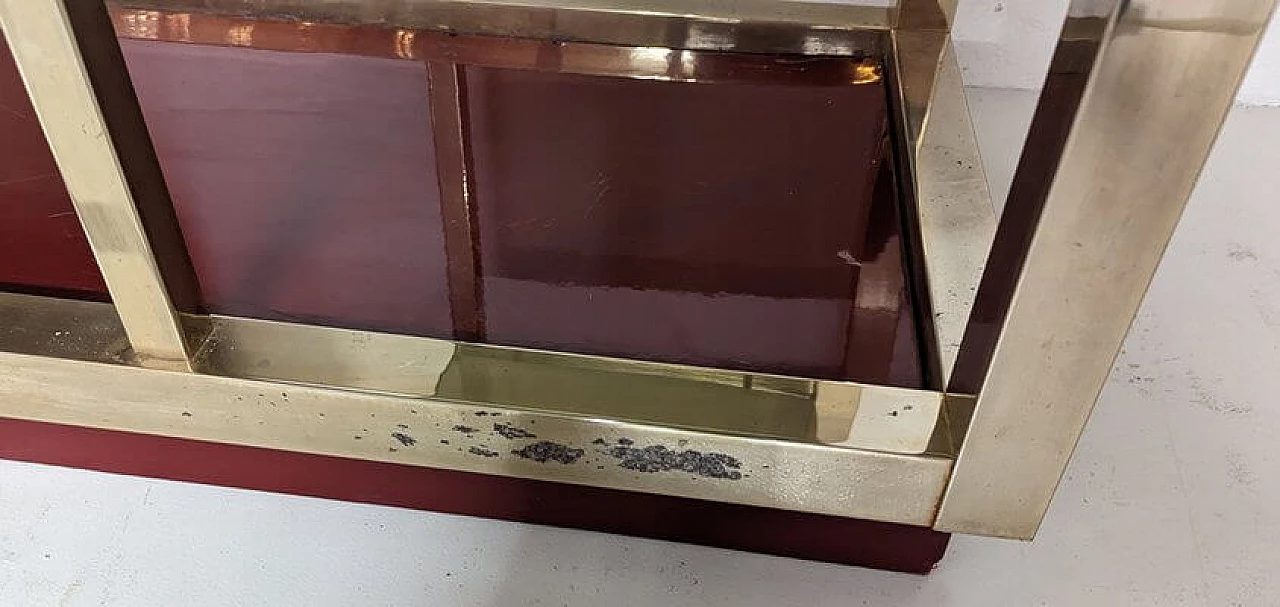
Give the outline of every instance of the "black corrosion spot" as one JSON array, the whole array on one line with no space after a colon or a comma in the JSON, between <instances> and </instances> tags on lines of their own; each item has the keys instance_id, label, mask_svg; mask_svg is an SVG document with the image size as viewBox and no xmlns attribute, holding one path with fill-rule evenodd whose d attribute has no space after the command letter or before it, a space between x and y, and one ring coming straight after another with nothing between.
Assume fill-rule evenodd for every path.
<instances>
[{"instance_id":1,"label":"black corrosion spot","mask_svg":"<svg viewBox=\"0 0 1280 607\"><path fill-rule=\"evenodd\" d=\"M397 440L402 446L412 446L416 444L417 440L413 437L401 432L392 432L391 437Z\"/></svg>"},{"instance_id":2,"label":"black corrosion spot","mask_svg":"<svg viewBox=\"0 0 1280 607\"><path fill-rule=\"evenodd\" d=\"M603 453L620 460L619 467L640 472L651 473L670 471L681 471L709 478L736 480L742 478L740 461L732 456L720 453L705 453L694 450L675 451L661 445L654 445L641 448L633 447L619 439L619 445L603 450Z\"/></svg>"},{"instance_id":3,"label":"black corrosion spot","mask_svg":"<svg viewBox=\"0 0 1280 607\"><path fill-rule=\"evenodd\" d=\"M572 448L565 445L548 441L540 441L518 450L513 450L512 454L541 463L545 463L549 461L554 461L564 464L573 464L585 454L583 449Z\"/></svg>"},{"instance_id":4,"label":"black corrosion spot","mask_svg":"<svg viewBox=\"0 0 1280 607\"><path fill-rule=\"evenodd\" d=\"M515 427L509 424L495 423L493 426L493 431L507 439L536 438L536 435L523 429Z\"/></svg>"},{"instance_id":5,"label":"black corrosion spot","mask_svg":"<svg viewBox=\"0 0 1280 607\"><path fill-rule=\"evenodd\" d=\"M499 453L483 447L473 446L468 449L469 453L489 458L492 457L497 457Z\"/></svg>"},{"instance_id":6,"label":"black corrosion spot","mask_svg":"<svg viewBox=\"0 0 1280 607\"><path fill-rule=\"evenodd\" d=\"M452 427L454 431L466 434L471 434L477 432L477 429L475 428L463 425L456 425Z\"/></svg>"}]
</instances>

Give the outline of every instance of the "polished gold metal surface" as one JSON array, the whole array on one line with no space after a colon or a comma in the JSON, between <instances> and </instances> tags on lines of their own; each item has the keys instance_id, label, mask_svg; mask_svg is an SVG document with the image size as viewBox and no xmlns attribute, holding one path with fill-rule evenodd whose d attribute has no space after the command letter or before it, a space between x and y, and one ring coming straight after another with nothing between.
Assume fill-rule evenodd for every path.
<instances>
[{"instance_id":1,"label":"polished gold metal surface","mask_svg":"<svg viewBox=\"0 0 1280 607\"><path fill-rule=\"evenodd\" d=\"M460 37L428 32L414 38L415 42L422 50L419 55L432 59L468 65L683 82L739 82L829 86L876 83L882 81L881 58L861 53L852 57L815 57L799 60L795 57L776 57L766 61L750 55L659 47L624 47L603 44L488 37Z\"/></svg>"},{"instance_id":2,"label":"polished gold metal surface","mask_svg":"<svg viewBox=\"0 0 1280 607\"><path fill-rule=\"evenodd\" d=\"M891 36L892 51L887 57L897 147L894 154L900 169L902 205L910 218L904 231L904 248L913 271L912 291L924 353L925 386L943 391L949 385L954 356L985 261L982 255L989 243L995 220L964 94L958 62L950 38L950 23L954 18L955 2L950 0L902 0L896 5Z\"/></svg>"},{"instance_id":3,"label":"polished gold metal surface","mask_svg":"<svg viewBox=\"0 0 1280 607\"><path fill-rule=\"evenodd\" d=\"M129 8L212 13L318 23L363 24L419 30L676 49L847 56L880 53L885 50L882 32L889 27L894 7L877 2L864 4L840 4L762 0L494 0L476 1L454 0L122 0L121 4Z\"/></svg>"},{"instance_id":4,"label":"polished gold metal surface","mask_svg":"<svg viewBox=\"0 0 1280 607\"><path fill-rule=\"evenodd\" d=\"M908 30L894 30L892 37L893 51L888 60L892 61L894 75L892 92L897 109L898 140L907 154L907 166L914 172L915 160L938 73L942 66L943 51L950 45L949 35L944 32Z\"/></svg>"},{"instance_id":5,"label":"polished gold metal surface","mask_svg":"<svg viewBox=\"0 0 1280 607\"><path fill-rule=\"evenodd\" d=\"M952 372L994 234L997 221L964 92L962 77L955 50L946 29L930 29L928 19L913 19L892 31L893 52L888 59L891 89L895 107L899 163L907 168L900 173L904 185L903 204L913 218L907 231L907 247L916 275L916 310L922 321L921 332L926 347L927 386L942 390L950 385ZM932 0L904 3L901 10L927 14L941 10Z\"/></svg>"},{"instance_id":6,"label":"polished gold metal surface","mask_svg":"<svg viewBox=\"0 0 1280 607\"><path fill-rule=\"evenodd\" d=\"M948 21L949 25L954 22L959 5L959 0L937 0L940 9Z\"/></svg>"},{"instance_id":7,"label":"polished gold metal surface","mask_svg":"<svg viewBox=\"0 0 1280 607\"><path fill-rule=\"evenodd\" d=\"M202 373L355 389L391 395L426 398L658 424L671 427L835 445L906 454L948 454L931 447L941 411L941 396L935 392L778 376L477 344L465 344L444 340L229 317L212 316L210 337L198 353L196 365Z\"/></svg>"},{"instance_id":8,"label":"polished gold metal surface","mask_svg":"<svg viewBox=\"0 0 1280 607\"><path fill-rule=\"evenodd\" d=\"M446 32L366 27L355 37L350 26L194 12L129 8L113 1L108 5L118 35L123 38L300 52L337 53L425 61L446 66L453 64L685 82L738 82L817 85L871 84L882 79L882 58L865 53L843 56L812 57L798 62L794 56L769 58L740 54L659 47L634 47L556 40L487 36L460 36Z\"/></svg>"},{"instance_id":9,"label":"polished gold metal surface","mask_svg":"<svg viewBox=\"0 0 1280 607\"><path fill-rule=\"evenodd\" d=\"M148 235L138 211L128 177L124 173L79 48L69 17L61 2L34 2L27 0L5 0L0 3L0 21L66 185L136 356L142 364L159 368L189 370L187 345Z\"/></svg>"},{"instance_id":10,"label":"polished gold metal surface","mask_svg":"<svg viewBox=\"0 0 1280 607\"><path fill-rule=\"evenodd\" d=\"M898 31L935 31L945 33L949 32L951 24L954 21L959 0L897 0L891 11L892 28Z\"/></svg>"},{"instance_id":11,"label":"polished gold metal surface","mask_svg":"<svg viewBox=\"0 0 1280 607\"><path fill-rule=\"evenodd\" d=\"M1010 300L947 493L935 527L949 531L1029 539L1035 534L1053 493L1215 139L1275 4L1273 0L1243 0L1090 2L1073 1L1070 19L1104 19L1115 10L1114 25L1102 31L1093 68L1050 186L1043 190L1042 207ZM1045 96L1038 111L1050 109L1053 99ZM1068 26L1063 33L1078 37L1080 29Z\"/></svg>"},{"instance_id":12,"label":"polished gold metal surface","mask_svg":"<svg viewBox=\"0 0 1280 607\"><path fill-rule=\"evenodd\" d=\"M213 317L213 330L200 351L200 369L232 376L161 371L110 361L120 335L112 332L110 305L0 294L0 311L42 314L55 320L28 324L26 331L0 333L0 416L565 482L922 525L929 525L950 469L950 457L923 453L941 412L936 393L710 370L241 319ZM68 346L48 336L59 319L91 338L76 343L74 351L101 352L96 363L61 359ZM688 464L673 468L664 453Z\"/></svg>"},{"instance_id":13,"label":"polished gold metal surface","mask_svg":"<svg viewBox=\"0 0 1280 607\"><path fill-rule=\"evenodd\" d=\"M0 293L0 350L13 353L86 361L119 363L127 359L129 343L119 318L112 305L97 302L43 297L11 293Z\"/></svg>"},{"instance_id":14,"label":"polished gold metal surface","mask_svg":"<svg viewBox=\"0 0 1280 607\"><path fill-rule=\"evenodd\" d=\"M937 389L947 389L986 263L998 221L992 201L963 89L961 73L953 45L947 40L942 46L935 77L917 138L907 142L914 167L912 174L916 227L920 245L917 271L923 271L930 305L925 315L930 323L937 366L934 370ZM898 65L911 66L900 57Z\"/></svg>"},{"instance_id":15,"label":"polished gold metal surface","mask_svg":"<svg viewBox=\"0 0 1280 607\"><path fill-rule=\"evenodd\" d=\"M554 481L920 525L930 525L950 468L949 458L895 454L722 435L627 422L598 420L438 401L365 394L344 390L227 378L13 354L0 354L0 414L10 417L407 464ZM664 470L659 462L649 466L647 454L674 453L696 465Z\"/></svg>"}]
</instances>

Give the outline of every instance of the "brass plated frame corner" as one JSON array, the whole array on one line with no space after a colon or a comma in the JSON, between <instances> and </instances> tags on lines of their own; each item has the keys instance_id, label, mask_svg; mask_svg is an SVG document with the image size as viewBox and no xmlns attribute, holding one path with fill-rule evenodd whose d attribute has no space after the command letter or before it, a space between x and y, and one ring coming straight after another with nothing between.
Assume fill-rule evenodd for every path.
<instances>
[{"instance_id":1,"label":"brass plated frame corner","mask_svg":"<svg viewBox=\"0 0 1280 607\"><path fill-rule=\"evenodd\" d=\"M1033 537L1186 204L1275 7L1275 0L1212 0L1190 3L1167 0L1073 0L1060 36L965 335L950 388L977 394L976 404L935 527L951 531L1027 539Z\"/></svg>"}]
</instances>

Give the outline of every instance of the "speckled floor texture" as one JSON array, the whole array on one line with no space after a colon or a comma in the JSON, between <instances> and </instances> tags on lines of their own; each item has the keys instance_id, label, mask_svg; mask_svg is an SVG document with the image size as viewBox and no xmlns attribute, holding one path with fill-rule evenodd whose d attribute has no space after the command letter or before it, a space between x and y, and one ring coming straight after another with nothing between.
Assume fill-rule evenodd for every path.
<instances>
[{"instance_id":1,"label":"speckled floor texture","mask_svg":"<svg viewBox=\"0 0 1280 607\"><path fill-rule=\"evenodd\" d=\"M1078 605L1280 605L1280 474L1280 275L1280 170L1280 109L1240 108L1233 113L1080 445L1038 539L1030 544L957 536L937 572L920 577L599 534L6 462L0 462L0 605L309 605L591 605L842 605L905 606ZM971 90L990 173L1000 194L1006 187L1032 100L1025 91Z\"/></svg>"}]
</instances>

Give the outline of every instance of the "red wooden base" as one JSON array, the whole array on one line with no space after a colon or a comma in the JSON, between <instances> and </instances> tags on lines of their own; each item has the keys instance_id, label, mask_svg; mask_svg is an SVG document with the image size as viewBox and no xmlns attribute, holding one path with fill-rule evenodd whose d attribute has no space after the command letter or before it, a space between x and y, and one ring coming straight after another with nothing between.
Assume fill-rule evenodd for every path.
<instances>
[{"instance_id":1,"label":"red wooden base","mask_svg":"<svg viewBox=\"0 0 1280 607\"><path fill-rule=\"evenodd\" d=\"M0 418L0 458L159 478L577 528L915 573L928 573L943 555L950 535L926 528L615 490L241 446L46 423Z\"/></svg>"}]
</instances>

